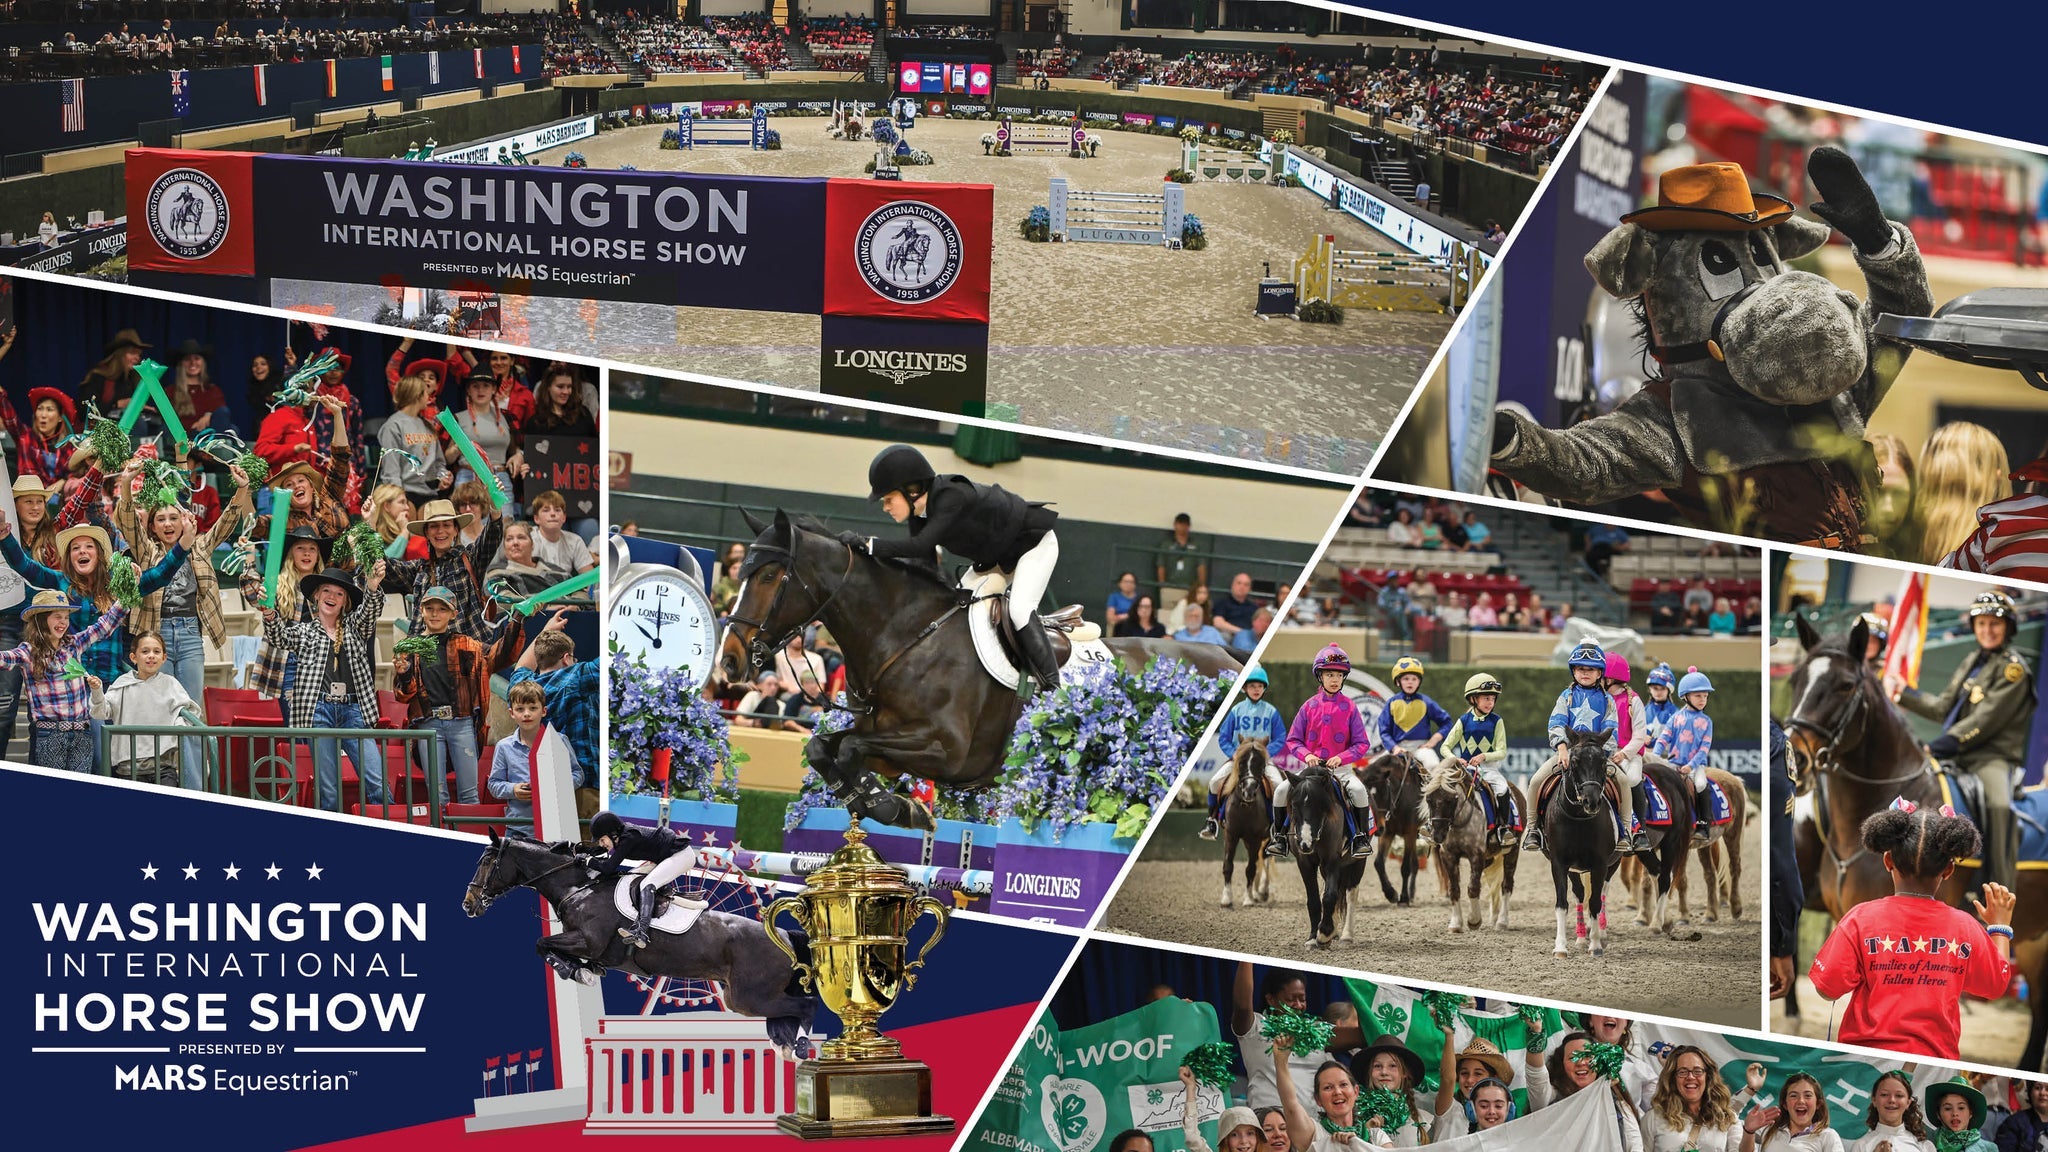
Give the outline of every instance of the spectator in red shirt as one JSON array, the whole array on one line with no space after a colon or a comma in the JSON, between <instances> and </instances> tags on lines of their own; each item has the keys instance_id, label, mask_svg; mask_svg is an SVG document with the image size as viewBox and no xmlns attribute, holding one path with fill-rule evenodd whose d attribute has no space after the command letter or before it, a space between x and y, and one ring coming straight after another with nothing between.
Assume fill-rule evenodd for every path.
<instances>
[{"instance_id":1,"label":"spectator in red shirt","mask_svg":"<svg viewBox=\"0 0 2048 1152\"><path fill-rule=\"evenodd\" d=\"M208 429L223 432L235 431L224 391L211 380L209 364L214 349L188 337L178 348L175 377L167 387L189 436Z\"/></svg>"},{"instance_id":2,"label":"spectator in red shirt","mask_svg":"<svg viewBox=\"0 0 2048 1152\"><path fill-rule=\"evenodd\" d=\"M1984 883L1982 902L1972 899L1979 921L1935 895L1961 860L1978 854L1981 841L1975 825L1944 808L1936 813L1902 800L1863 822L1865 849L1881 856L1894 881L1895 895L1851 907L1817 954L1809 974L1817 994L1830 1000L1848 996L1838 1040L1953 1061L1960 1058L1959 1000L1965 995L1990 998L2004 995L2011 980L2013 892L1998 883Z\"/></svg>"}]
</instances>

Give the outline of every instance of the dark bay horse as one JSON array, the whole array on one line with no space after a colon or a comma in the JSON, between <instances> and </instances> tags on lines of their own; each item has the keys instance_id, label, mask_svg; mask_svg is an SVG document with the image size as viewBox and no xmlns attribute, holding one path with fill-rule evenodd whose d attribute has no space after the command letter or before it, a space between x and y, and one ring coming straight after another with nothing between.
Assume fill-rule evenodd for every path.
<instances>
[{"instance_id":1,"label":"dark bay horse","mask_svg":"<svg viewBox=\"0 0 2048 1152\"><path fill-rule=\"evenodd\" d=\"M1661 827L1643 824L1649 840L1648 850L1633 857L1643 865L1642 898L1638 902L1638 921L1673 940L1698 941L1703 937L1682 917L1668 918L1669 902L1675 874L1684 871L1692 845L1695 801L1704 801L1693 792L1690 776L1657 757L1643 757L1643 776L1662 792L1671 810L1671 824Z\"/></svg>"},{"instance_id":2,"label":"dark bay horse","mask_svg":"<svg viewBox=\"0 0 2048 1152\"><path fill-rule=\"evenodd\" d=\"M1794 614L1803 657L1788 682L1791 713L1785 721L1790 773L1797 793L1810 794L1813 819L1797 825L1794 843L1809 908L1838 919L1857 903L1892 895L1894 889L1880 857L1867 852L1861 841L1861 822L1902 796L1919 805L1943 804L1938 770L1877 677L1871 675L1862 658L1868 644L1868 628L1860 619L1845 636L1824 637L1802 616ZM2039 1072L2048 1042L2048 929L2048 872L2029 870L2018 873L2014 919L2016 968L2028 976L2032 1022L2018 1068ZM1943 901L1967 908L1962 894L1976 882L1978 870L1959 866L1938 892ZM1796 994L1787 993L1786 1015L1799 1015ZM1795 972L1806 970L1795 956Z\"/></svg>"},{"instance_id":3,"label":"dark bay horse","mask_svg":"<svg viewBox=\"0 0 2048 1152\"><path fill-rule=\"evenodd\" d=\"M1295 840L1293 848L1303 884L1312 934L1307 944L1312 949L1328 949L1333 938L1351 941L1351 920L1356 890L1363 878L1365 861L1348 858L1344 800L1335 773L1352 769L1318 765L1303 769L1293 780L1289 789L1290 830ZM1345 916L1340 937L1334 919L1341 904Z\"/></svg>"},{"instance_id":4,"label":"dark bay horse","mask_svg":"<svg viewBox=\"0 0 2048 1152\"><path fill-rule=\"evenodd\" d=\"M1245 903L1254 904L1270 902L1270 868L1263 858L1271 827L1265 772L1270 760L1265 736L1242 738L1234 752L1224 790L1228 798L1223 824L1224 859L1221 907L1233 906L1233 877L1237 848L1242 843L1247 855L1245 875Z\"/></svg>"},{"instance_id":5,"label":"dark bay horse","mask_svg":"<svg viewBox=\"0 0 2048 1152\"><path fill-rule=\"evenodd\" d=\"M1520 848L1518 841L1502 848L1489 831L1480 790L1486 786L1471 769L1442 763L1431 769L1423 788L1430 840L1449 881L1452 906L1448 927L1452 933L1480 927L1484 909L1490 905L1496 929L1509 928L1509 909ZM1509 785L1516 804L1525 812L1528 806L1520 789ZM1469 867L1469 892L1460 894L1461 871ZM1470 899L1469 914L1464 905Z\"/></svg>"},{"instance_id":6,"label":"dark bay horse","mask_svg":"<svg viewBox=\"0 0 2048 1152\"><path fill-rule=\"evenodd\" d=\"M497 898L517 887L533 888L553 909L565 927L563 932L538 940L536 950L559 975L593 984L607 966L642 976L717 982L727 1007L743 1015L764 1018L770 1040L788 1054L809 1029L820 1000L797 985L790 961L767 935L759 921L707 908L689 930L679 935L656 931L646 948L628 948L616 931L631 922L616 911L613 889L623 878L609 875L592 882L590 869L568 843L550 845L517 833L501 838L494 831L462 900L463 910L471 918L483 914ZM807 964L810 958L808 939L803 932L778 929Z\"/></svg>"},{"instance_id":7,"label":"dark bay horse","mask_svg":"<svg viewBox=\"0 0 2048 1152\"><path fill-rule=\"evenodd\" d=\"M1604 791L1608 776L1607 733L1574 732L1567 735L1566 762L1542 818L1545 855L1550 859L1555 897L1556 931L1553 952L1559 959L1569 954L1570 936L1567 929L1571 913L1567 887L1580 907L1595 912L1588 945L1592 957L1604 956L1606 944L1604 889L1617 864L1615 816Z\"/></svg>"},{"instance_id":8,"label":"dark bay horse","mask_svg":"<svg viewBox=\"0 0 2048 1152\"><path fill-rule=\"evenodd\" d=\"M756 537L741 566L741 591L722 638L719 671L729 683L751 678L812 621L823 621L838 642L845 660L848 710L856 716L852 727L809 740L806 754L811 767L842 797L855 820L865 816L896 826L931 830L934 820L921 803L890 790L881 778L907 774L959 789L983 788L1001 772L1023 699L986 673L975 651L967 613L989 609L946 582L934 566L875 559L812 522L778 510L769 524L741 510ZM1125 667L1138 671L1160 656L1185 661L1206 677L1239 670L1242 665L1222 646L1120 636L1103 641Z\"/></svg>"},{"instance_id":9,"label":"dark bay horse","mask_svg":"<svg viewBox=\"0 0 2048 1152\"><path fill-rule=\"evenodd\" d=\"M1421 824L1424 769L1412 752L1397 750L1379 754L1359 771L1368 789L1380 826L1373 864L1387 902L1404 906L1413 903L1417 873L1421 865L1417 845ZM1403 853L1399 866L1400 886L1398 892L1388 877L1386 863L1396 838L1402 841Z\"/></svg>"}]
</instances>

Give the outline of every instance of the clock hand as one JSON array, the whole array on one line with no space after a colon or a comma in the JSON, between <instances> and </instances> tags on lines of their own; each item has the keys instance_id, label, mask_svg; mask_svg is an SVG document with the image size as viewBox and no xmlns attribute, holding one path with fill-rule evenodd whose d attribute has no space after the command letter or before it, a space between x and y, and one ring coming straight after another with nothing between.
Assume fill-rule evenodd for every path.
<instances>
[{"instance_id":1,"label":"clock hand","mask_svg":"<svg viewBox=\"0 0 2048 1152\"><path fill-rule=\"evenodd\" d=\"M636 627L646 635L654 647L658 649L662 646L662 641L656 632L648 630L645 624L635 621Z\"/></svg>"}]
</instances>

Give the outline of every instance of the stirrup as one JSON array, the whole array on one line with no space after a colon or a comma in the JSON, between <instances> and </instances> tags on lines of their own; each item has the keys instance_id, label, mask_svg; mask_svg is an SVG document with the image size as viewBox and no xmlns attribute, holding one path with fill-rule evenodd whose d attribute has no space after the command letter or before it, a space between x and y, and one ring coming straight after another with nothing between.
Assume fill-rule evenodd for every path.
<instances>
[{"instance_id":1,"label":"stirrup","mask_svg":"<svg viewBox=\"0 0 2048 1152\"><path fill-rule=\"evenodd\" d=\"M1217 817L1211 816L1206 819L1204 826L1197 834L1199 838L1212 841L1216 839L1220 833L1220 823Z\"/></svg>"},{"instance_id":2,"label":"stirrup","mask_svg":"<svg viewBox=\"0 0 2048 1152\"><path fill-rule=\"evenodd\" d=\"M1353 859L1367 859L1371 857L1373 852L1372 833L1360 832L1353 835L1347 845L1347 856Z\"/></svg>"},{"instance_id":3,"label":"stirrup","mask_svg":"<svg viewBox=\"0 0 2048 1152\"><path fill-rule=\"evenodd\" d=\"M1543 837L1539 828L1531 827L1526 832L1522 839L1521 850L1526 851L1539 852L1543 851Z\"/></svg>"}]
</instances>

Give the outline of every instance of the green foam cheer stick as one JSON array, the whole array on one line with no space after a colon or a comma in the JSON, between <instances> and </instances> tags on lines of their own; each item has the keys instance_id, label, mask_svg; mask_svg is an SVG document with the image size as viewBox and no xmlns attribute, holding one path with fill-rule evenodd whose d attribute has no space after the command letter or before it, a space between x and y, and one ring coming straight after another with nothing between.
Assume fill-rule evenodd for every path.
<instances>
[{"instance_id":1,"label":"green foam cheer stick","mask_svg":"<svg viewBox=\"0 0 2048 1152\"><path fill-rule=\"evenodd\" d=\"M594 566L586 572L556 584L529 597L514 606L514 611L523 616L531 616L540 605L556 599L561 599L590 587L596 583L600 570Z\"/></svg>"},{"instance_id":2,"label":"green foam cheer stick","mask_svg":"<svg viewBox=\"0 0 2048 1152\"><path fill-rule=\"evenodd\" d=\"M487 486L494 509L503 508L508 498L499 485L496 477L481 454L447 408L441 408L438 414L439 422L448 433L474 472Z\"/></svg>"},{"instance_id":3,"label":"green foam cheer stick","mask_svg":"<svg viewBox=\"0 0 2048 1152\"><path fill-rule=\"evenodd\" d=\"M272 493L272 506L268 545L265 558L264 590L266 607L276 608L276 586L283 558L285 536L290 505L291 490L287 488L273 488Z\"/></svg>"},{"instance_id":4,"label":"green foam cheer stick","mask_svg":"<svg viewBox=\"0 0 2048 1152\"><path fill-rule=\"evenodd\" d=\"M161 382L161 378L167 369L154 361L144 361L137 370L143 381L142 389L148 392L172 438L172 444L176 446L189 444L189 438L176 413L175 408Z\"/></svg>"}]
</instances>

